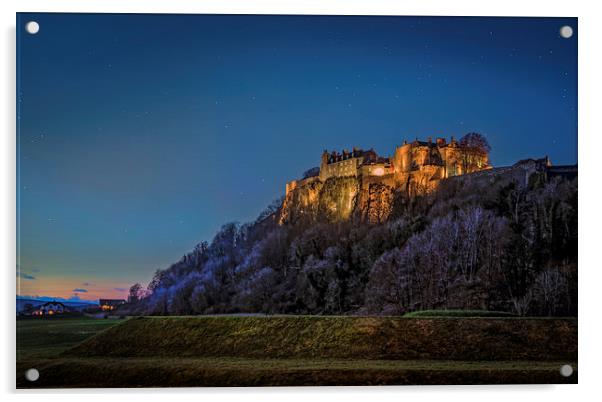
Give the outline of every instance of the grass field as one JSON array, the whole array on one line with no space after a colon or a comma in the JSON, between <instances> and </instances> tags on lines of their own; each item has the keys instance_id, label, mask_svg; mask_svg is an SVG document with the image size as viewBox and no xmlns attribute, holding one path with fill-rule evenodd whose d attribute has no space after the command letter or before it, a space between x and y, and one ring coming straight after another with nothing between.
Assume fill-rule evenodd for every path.
<instances>
[{"instance_id":1,"label":"grass field","mask_svg":"<svg viewBox=\"0 0 602 402\"><path fill-rule=\"evenodd\" d=\"M128 320L60 319L18 320L17 325L17 384L18 388L65 387L237 386L424 384L549 383L577 383L576 320L461 318L435 319L364 317L288 317L169 317L137 318ZM25 381L23 373L32 366L40 370L40 379L34 383ZM576 372L569 378L560 377L559 367L571 363ZM457 339L468 336L463 345ZM553 342L560 337L565 342ZM504 352L510 346L514 351Z\"/></svg>"},{"instance_id":2,"label":"grass field","mask_svg":"<svg viewBox=\"0 0 602 402\"><path fill-rule=\"evenodd\" d=\"M40 359L56 357L65 350L94 335L103 330L118 324L120 321L115 320L84 318L79 317L73 318L32 319L17 320L17 352L16 350L17 361L26 361L34 359Z\"/></svg>"}]
</instances>

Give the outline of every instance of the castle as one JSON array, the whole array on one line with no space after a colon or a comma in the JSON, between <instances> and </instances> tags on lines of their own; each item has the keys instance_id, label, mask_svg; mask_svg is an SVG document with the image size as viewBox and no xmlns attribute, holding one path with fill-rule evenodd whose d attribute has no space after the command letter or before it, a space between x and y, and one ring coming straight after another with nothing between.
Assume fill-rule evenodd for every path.
<instances>
[{"instance_id":1,"label":"castle","mask_svg":"<svg viewBox=\"0 0 602 402\"><path fill-rule=\"evenodd\" d=\"M423 193L432 190L441 179L491 168L487 152L470 147L462 146L452 136L450 143L444 138L437 138L434 142L430 137L425 141L416 140L412 142L404 141L402 145L397 146L392 157L381 157L372 149L365 151L354 147L351 151L344 150L340 153L324 151L321 158L319 175L289 182L286 186L286 195L298 187L318 180L322 182L334 177L355 177L360 181L362 190L374 183L381 183L393 188L401 189L409 194Z\"/></svg>"},{"instance_id":2,"label":"castle","mask_svg":"<svg viewBox=\"0 0 602 402\"><path fill-rule=\"evenodd\" d=\"M441 180L470 174L469 180L486 184L492 180L502 178L515 182L520 186L527 186L534 179L544 181L559 176L571 180L577 177L577 165L553 166L548 157L522 160L512 165L493 168L489 162L489 147L485 139L477 133L470 133L457 142L452 136L450 143L443 138L434 140L406 142L396 147L392 157L381 157L372 149L365 151L354 147L351 151L333 152L323 152L319 169L310 169L301 180L294 180L286 184L286 193L277 217L278 224L290 223L305 219L315 220L340 221L355 218L365 222L378 223L386 221L391 214L398 195L413 196L428 193L437 188Z\"/></svg>"}]
</instances>

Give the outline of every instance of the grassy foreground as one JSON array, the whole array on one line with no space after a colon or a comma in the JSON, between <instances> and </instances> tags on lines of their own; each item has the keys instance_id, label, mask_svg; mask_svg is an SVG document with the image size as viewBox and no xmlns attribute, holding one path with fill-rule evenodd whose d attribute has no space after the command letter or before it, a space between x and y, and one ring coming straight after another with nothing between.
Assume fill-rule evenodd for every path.
<instances>
[{"instance_id":1,"label":"grassy foreground","mask_svg":"<svg viewBox=\"0 0 602 402\"><path fill-rule=\"evenodd\" d=\"M490 317L494 318L507 317L519 317L516 315L511 313L498 311L476 310L448 310L445 309L441 310L421 310L407 313L403 316L407 318L416 317L473 317L471 318L480 317Z\"/></svg>"},{"instance_id":2,"label":"grassy foreground","mask_svg":"<svg viewBox=\"0 0 602 402\"><path fill-rule=\"evenodd\" d=\"M429 384L572 383L577 382L577 372L567 379L559 375L559 366L570 362L576 371L576 319L540 319L440 318L432 319L377 317L281 317L166 317L136 318L125 321L109 320L30 320L17 322L17 386L21 388L63 387L221 386ZM27 382L22 373L31 366L40 370L40 379L34 383Z\"/></svg>"},{"instance_id":3,"label":"grassy foreground","mask_svg":"<svg viewBox=\"0 0 602 402\"><path fill-rule=\"evenodd\" d=\"M87 340L65 353L71 357L108 357L209 357L290 358L378 359L410 360L414 359L479 361L486 360L577 360L577 322L573 319L463 318L435 318L296 316L244 317L220 316L216 317L144 317L131 319Z\"/></svg>"},{"instance_id":4,"label":"grassy foreground","mask_svg":"<svg viewBox=\"0 0 602 402\"><path fill-rule=\"evenodd\" d=\"M83 318L80 317L76 318L47 318L37 319L17 320L17 338L16 336L17 346L16 356L18 362L35 359L54 357L84 340L100 332L121 322L116 320Z\"/></svg>"}]
</instances>

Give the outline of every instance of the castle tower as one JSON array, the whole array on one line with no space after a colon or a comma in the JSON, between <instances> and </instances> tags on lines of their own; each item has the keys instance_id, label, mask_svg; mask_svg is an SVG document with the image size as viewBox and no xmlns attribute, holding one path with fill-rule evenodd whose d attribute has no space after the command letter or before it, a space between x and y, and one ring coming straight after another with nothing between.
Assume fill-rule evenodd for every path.
<instances>
[{"instance_id":1,"label":"castle tower","mask_svg":"<svg viewBox=\"0 0 602 402\"><path fill-rule=\"evenodd\" d=\"M320 171L319 175L321 180L324 181L326 177L326 172L329 158L329 154L327 150L324 150L321 157Z\"/></svg>"},{"instance_id":2,"label":"castle tower","mask_svg":"<svg viewBox=\"0 0 602 402\"><path fill-rule=\"evenodd\" d=\"M405 139L403 145L396 147L392 160L392 163L396 174L408 173L410 170L412 156L411 158L412 143L408 143Z\"/></svg>"}]
</instances>

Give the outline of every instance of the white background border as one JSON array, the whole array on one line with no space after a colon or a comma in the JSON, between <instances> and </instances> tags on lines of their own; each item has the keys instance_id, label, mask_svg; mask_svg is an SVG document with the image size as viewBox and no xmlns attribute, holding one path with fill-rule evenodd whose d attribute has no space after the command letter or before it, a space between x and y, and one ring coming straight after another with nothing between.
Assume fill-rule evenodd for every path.
<instances>
[{"instance_id":1,"label":"white background border","mask_svg":"<svg viewBox=\"0 0 602 402\"><path fill-rule=\"evenodd\" d=\"M601 105L599 100L602 66L600 51L602 39L602 14L596 2L572 0L558 1L499 0L495 1L441 0L388 1L384 0L307 0L303 1L267 0L208 1L198 0L92 0L73 1L63 0L4 0L0 2L2 25L1 79L3 91L0 110L4 127L0 144L1 187L3 192L0 198L2 228L0 241L4 290L1 307L3 325L0 334L4 351L1 371L2 390L9 399L60 401L104 401L108 398L126 398L130 400L161 401L168 399L189 400L299 401L308 399L358 401L374 398L398 401L403 398L442 401L515 401L519 400L568 401L593 398L601 395L600 331L602 315L598 307L602 299L602 268L597 250L597 241L602 235L602 223L600 218L602 157L598 154L602 149ZM67 390L39 392L15 391L14 359L15 355L15 148L15 14L19 12L115 12L161 13L301 14L382 15L549 16L579 17L579 207L579 386L530 386L344 387L201 389L118 390ZM118 396L116 391L128 394Z\"/></svg>"}]
</instances>

